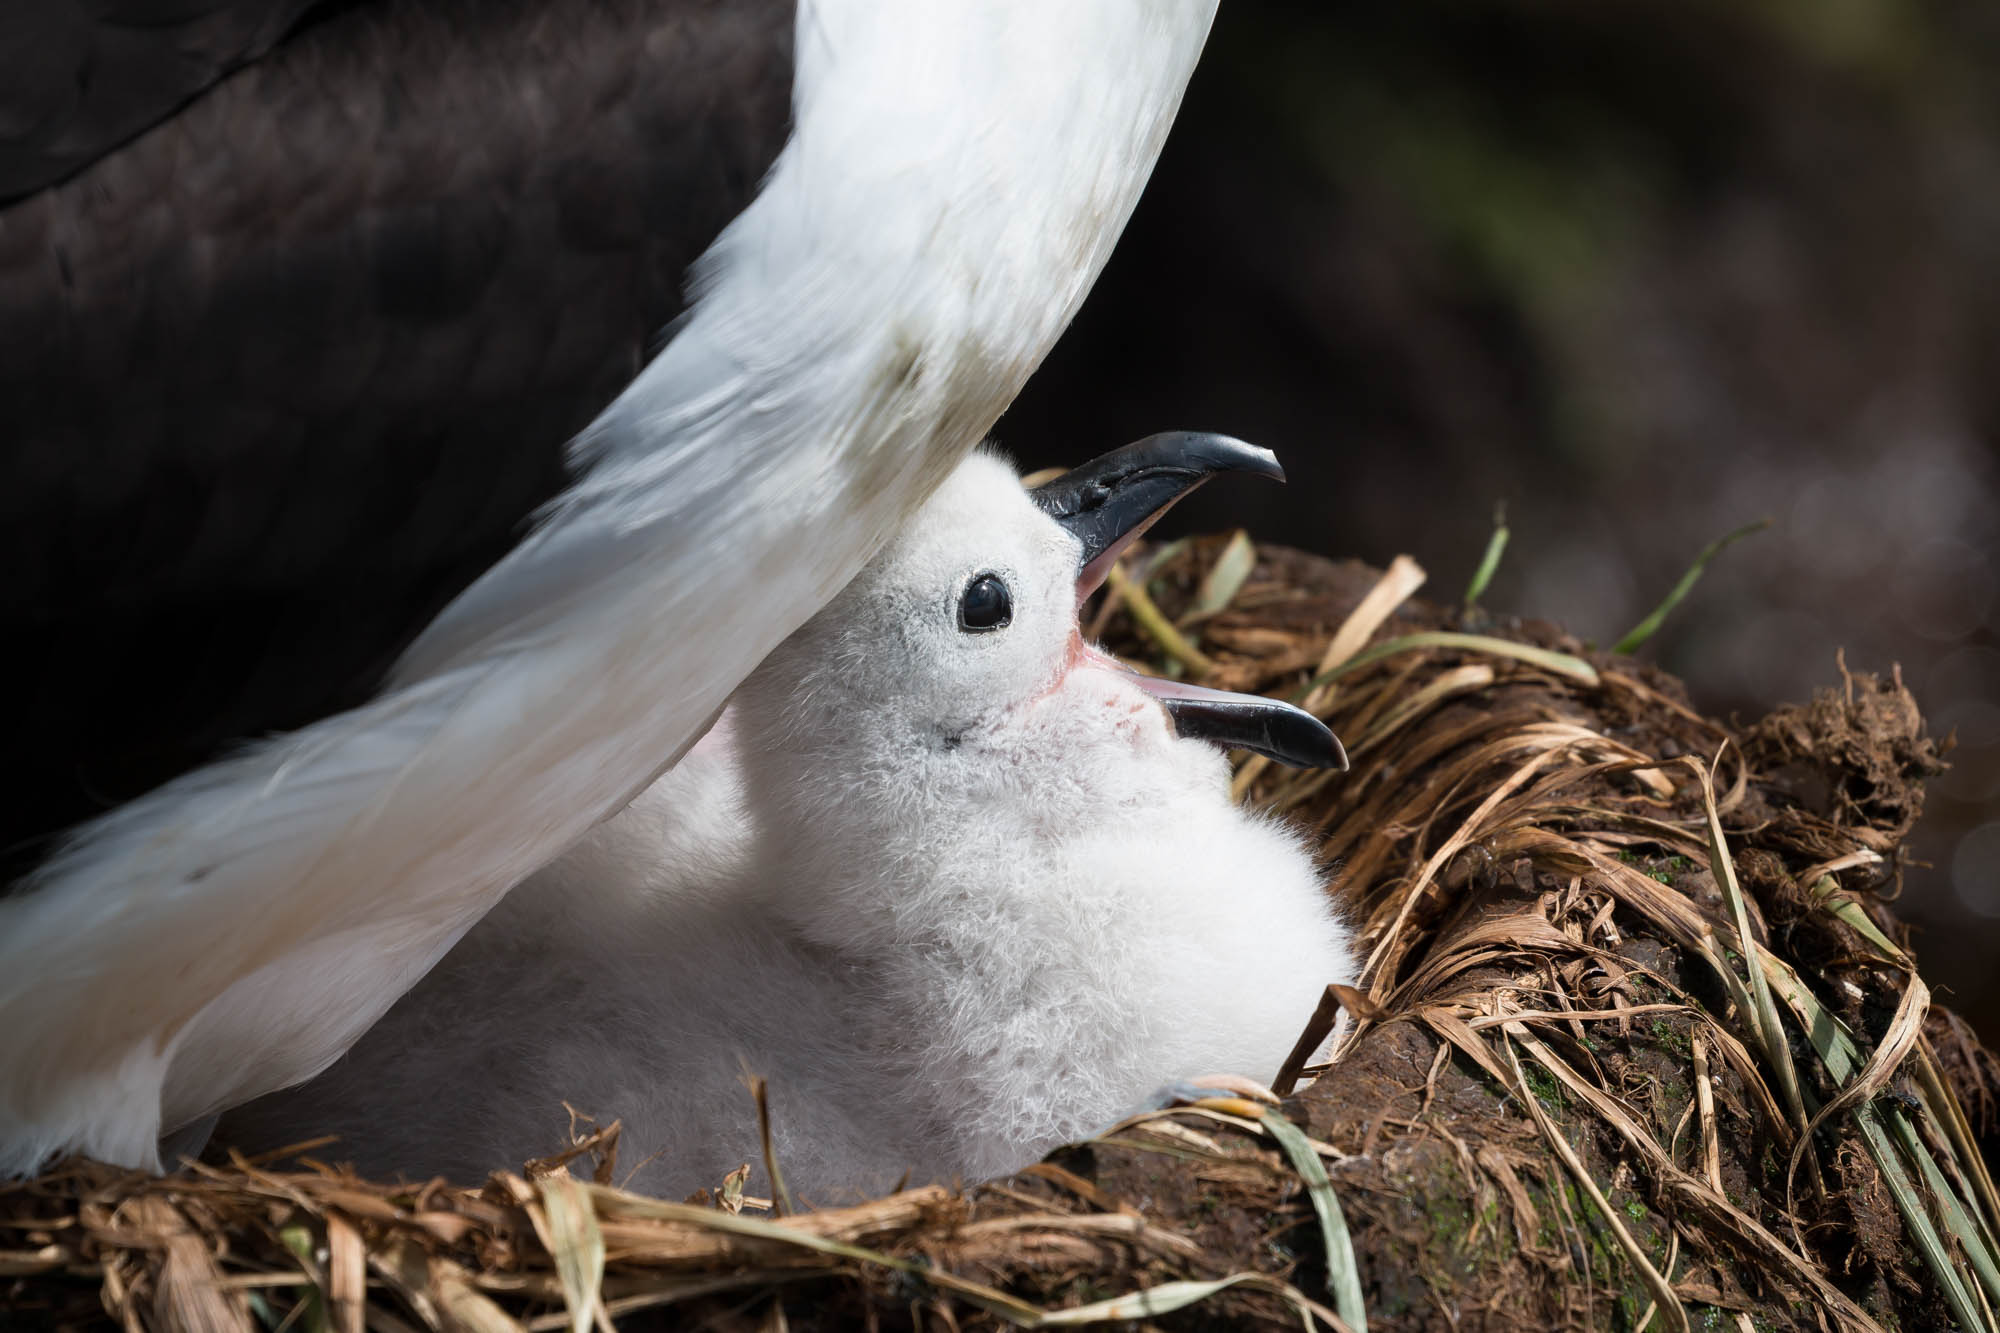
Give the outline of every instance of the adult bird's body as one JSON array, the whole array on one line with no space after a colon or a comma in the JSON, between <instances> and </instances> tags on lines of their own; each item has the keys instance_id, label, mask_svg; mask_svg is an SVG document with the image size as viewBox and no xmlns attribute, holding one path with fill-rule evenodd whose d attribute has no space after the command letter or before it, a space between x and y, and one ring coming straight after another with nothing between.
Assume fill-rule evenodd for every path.
<instances>
[{"instance_id":1,"label":"adult bird's body","mask_svg":"<svg viewBox=\"0 0 2000 1333\"><path fill-rule=\"evenodd\" d=\"M626 0L342 4L277 38L298 2L216 8L209 55L183 61L132 105L13 106L0 188L22 191L0 214L0 402L9 435L0 490L19 770L36 797L12 813L6 839L36 860L0 903L0 1171L26 1171L64 1150L151 1166L159 1134L317 1072L349 1045L506 890L671 765L760 657L829 598L990 425L1075 311L1138 197L1212 16L1213 1L948 5L845 0L790 6ZM690 306L650 364L647 342L680 307L679 272L702 245ZM29 0L28 16L67 14L69 0ZM93 810L101 810L46 856L50 835Z\"/></svg>"}]
</instances>

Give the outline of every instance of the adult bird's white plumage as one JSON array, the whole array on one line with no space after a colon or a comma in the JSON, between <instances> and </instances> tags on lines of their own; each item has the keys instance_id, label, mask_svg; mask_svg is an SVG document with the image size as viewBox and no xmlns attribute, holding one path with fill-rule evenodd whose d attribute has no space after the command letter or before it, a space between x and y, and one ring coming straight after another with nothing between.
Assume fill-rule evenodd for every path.
<instances>
[{"instance_id":1,"label":"adult bird's white plumage","mask_svg":"<svg viewBox=\"0 0 2000 1333\"><path fill-rule=\"evenodd\" d=\"M1212 18L1214 0L1012 0L943 6L914 0L802 0L795 21L794 130L757 196L700 261L694 305L670 342L575 444L576 477L522 542L435 618L371 702L185 774L85 825L0 904L0 1172L27 1172L65 1151L155 1168L159 1135L318 1073L348 1047L513 885L643 789L683 753L754 664L836 592L990 426L1066 324L1101 267L1154 162Z\"/></svg>"},{"instance_id":2,"label":"adult bird's white plumage","mask_svg":"<svg viewBox=\"0 0 2000 1333\"><path fill-rule=\"evenodd\" d=\"M890 1187L901 1177L951 1182L1002 1175L1133 1110L1164 1085L1220 1071L1272 1077L1328 984L1353 979L1348 939L1307 850L1282 825L1233 804L1223 752L1190 729L1312 763L1344 762L1323 726L1282 703L1213 693L1168 696L1081 642L1076 613L1091 562L1210 468L1267 463L1261 451L1184 436L1156 439L1088 471L1084 485L1107 492L1083 512L1044 512L993 456L971 457L854 582L769 657L736 695L725 734L507 898L343 1060L313 1083L244 1108L223 1125L224 1139L263 1149L337 1131L336 1155L375 1171L472 1179L565 1146L565 1100L600 1121L622 1120L621 1150L648 1189L686 1193L761 1155L745 1070L768 1078L777 1156L791 1185L819 1203Z\"/></svg>"}]
</instances>

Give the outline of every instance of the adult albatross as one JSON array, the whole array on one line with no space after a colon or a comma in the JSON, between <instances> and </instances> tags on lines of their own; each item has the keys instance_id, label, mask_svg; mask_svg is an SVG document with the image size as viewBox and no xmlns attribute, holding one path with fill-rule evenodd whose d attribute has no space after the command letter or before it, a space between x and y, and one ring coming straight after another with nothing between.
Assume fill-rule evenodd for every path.
<instances>
[{"instance_id":1,"label":"adult albatross","mask_svg":"<svg viewBox=\"0 0 2000 1333\"><path fill-rule=\"evenodd\" d=\"M0 525L16 790L4 832L13 884L0 905L0 1172L28 1172L66 1151L156 1168L160 1135L315 1073L341 1053L511 885L671 766L760 657L824 603L990 426L1076 310L1149 174L1213 15L1214 0L797 0L341 0L221 0L193 5L14 0L0 29Z\"/></svg>"}]
</instances>

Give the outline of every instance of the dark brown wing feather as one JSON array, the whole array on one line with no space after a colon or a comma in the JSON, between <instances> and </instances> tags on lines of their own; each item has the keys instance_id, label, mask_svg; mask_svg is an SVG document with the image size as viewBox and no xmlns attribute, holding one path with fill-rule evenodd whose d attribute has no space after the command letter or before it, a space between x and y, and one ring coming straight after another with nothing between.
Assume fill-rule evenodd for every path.
<instances>
[{"instance_id":1,"label":"dark brown wing feather","mask_svg":"<svg viewBox=\"0 0 2000 1333\"><path fill-rule=\"evenodd\" d=\"M193 766L238 739L300 725L364 699L430 616L518 540L530 515L565 482L562 445L630 380L682 303L685 268L749 199L786 135L791 83L792 0L377 0L337 8L77 175L0 209L0 610L16 791L0 827L0 848L39 847L47 834Z\"/></svg>"},{"instance_id":2,"label":"dark brown wing feather","mask_svg":"<svg viewBox=\"0 0 2000 1333\"><path fill-rule=\"evenodd\" d=\"M168 115L231 70L267 52L317 0L8 0L0 6L0 200L18 197L60 179Z\"/></svg>"}]
</instances>

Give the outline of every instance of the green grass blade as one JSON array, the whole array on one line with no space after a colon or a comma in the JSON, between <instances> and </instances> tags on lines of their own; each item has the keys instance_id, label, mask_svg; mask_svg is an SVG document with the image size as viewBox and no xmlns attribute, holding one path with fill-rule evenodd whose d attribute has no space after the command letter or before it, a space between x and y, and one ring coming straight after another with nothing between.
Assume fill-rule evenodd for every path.
<instances>
[{"instance_id":1,"label":"green grass blade","mask_svg":"<svg viewBox=\"0 0 2000 1333\"><path fill-rule=\"evenodd\" d=\"M329 1333L331 1325L317 1263L314 1257L318 1242L311 1229L300 1222L282 1227L279 1233L280 1241L294 1254L311 1283L288 1318L300 1333Z\"/></svg>"},{"instance_id":2,"label":"green grass blade","mask_svg":"<svg viewBox=\"0 0 2000 1333\"><path fill-rule=\"evenodd\" d=\"M1738 936L1738 947L1745 961L1753 1007L1750 1012L1765 1050L1765 1056L1778 1077L1780 1091L1797 1130L1803 1133L1808 1122L1801 1084L1762 963L1764 953L1753 935L1746 902L1728 849L1715 798L1711 770L1705 766L1700 771L1712 876L1728 903Z\"/></svg>"},{"instance_id":3,"label":"green grass blade","mask_svg":"<svg viewBox=\"0 0 2000 1333\"><path fill-rule=\"evenodd\" d=\"M1923 1202L1927 1194L1934 1199L1983 1284L2000 1281L2000 1262L1900 1108L1889 1108L1889 1120L1897 1127L1894 1140L1884 1125L1880 1103L1868 1102L1850 1112L1871 1157L1882 1172L1914 1245L1941 1286L1963 1328L1990 1331L1994 1328L1965 1282L1965 1277ZM1860 1073L1866 1061L1841 1020L1826 1009L1785 962L1766 953L1759 956L1769 983L1795 1013L1836 1086L1843 1086ZM1916 1165L1930 1189L1920 1188L1905 1165L1905 1153Z\"/></svg>"},{"instance_id":4,"label":"green grass blade","mask_svg":"<svg viewBox=\"0 0 2000 1333\"><path fill-rule=\"evenodd\" d=\"M1839 888L1837 881L1830 875L1822 877L1813 887L1813 902L1863 936L1887 958L1895 962L1907 964L1909 959L1902 949L1889 940L1868 916L1860 904Z\"/></svg>"},{"instance_id":5,"label":"green grass blade","mask_svg":"<svg viewBox=\"0 0 2000 1333\"><path fill-rule=\"evenodd\" d=\"M1633 653L1656 633L1666 618L1690 592L1699 580L1709 562L1730 545L1744 537L1770 526L1771 518L1765 518L1739 528L1706 546L1662 602L1614 645L1613 651L1621 656Z\"/></svg>"},{"instance_id":6,"label":"green grass blade","mask_svg":"<svg viewBox=\"0 0 2000 1333\"><path fill-rule=\"evenodd\" d=\"M1431 647L1454 648L1522 661L1591 686L1600 683L1595 669L1575 656L1495 637L1449 631L1426 631L1407 635L1378 644L1321 673L1294 694L1294 702L1351 672L1396 653Z\"/></svg>"},{"instance_id":7,"label":"green grass blade","mask_svg":"<svg viewBox=\"0 0 2000 1333\"><path fill-rule=\"evenodd\" d=\"M2000 1267L1985 1238L1958 1199L1957 1193L1916 1131L1907 1114L1898 1108L1892 1108L1888 1116L1890 1133L1902 1147L1906 1157L1915 1163L1930 1195L1939 1205L1946 1226L1957 1240L1990 1300L2000 1301Z\"/></svg>"},{"instance_id":8,"label":"green grass blade","mask_svg":"<svg viewBox=\"0 0 2000 1333\"><path fill-rule=\"evenodd\" d=\"M1505 520L1505 505L1496 506L1493 531L1464 594L1463 604L1469 609L1484 595L1500 563L1511 534Z\"/></svg>"},{"instance_id":9,"label":"green grass blade","mask_svg":"<svg viewBox=\"0 0 2000 1333\"><path fill-rule=\"evenodd\" d=\"M1274 1109L1262 1115L1263 1126L1280 1145L1303 1180L1320 1223L1327 1261L1328 1285L1337 1315L1356 1333L1367 1333L1366 1309L1350 1235L1335 1192L1318 1153L1302 1131Z\"/></svg>"},{"instance_id":10,"label":"green grass blade","mask_svg":"<svg viewBox=\"0 0 2000 1333\"><path fill-rule=\"evenodd\" d=\"M1872 1104L1857 1107L1852 1114L1893 1196L1913 1242L1940 1283L1959 1323L1964 1329L1989 1331L1993 1328L1964 1283L1948 1249L1924 1206L1917 1186L1901 1163Z\"/></svg>"}]
</instances>

